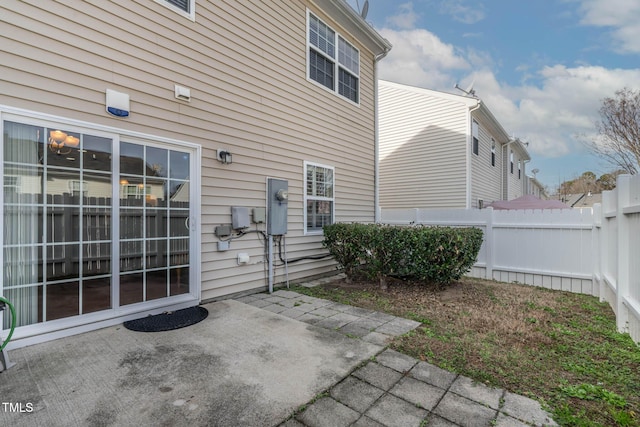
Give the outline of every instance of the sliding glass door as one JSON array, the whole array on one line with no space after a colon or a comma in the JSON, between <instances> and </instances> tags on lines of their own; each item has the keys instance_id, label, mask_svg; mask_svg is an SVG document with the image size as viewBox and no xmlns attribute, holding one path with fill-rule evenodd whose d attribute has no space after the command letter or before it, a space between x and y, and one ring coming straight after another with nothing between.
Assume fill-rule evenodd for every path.
<instances>
[{"instance_id":1,"label":"sliding glass door","mask_svg":"<svg viewBox=\"0 0 640 427\"><path fill-rule=\"evenodd\" d=\"M194 197L190 185L194 171L192 150L151 141L129 141L117 134L4 120L2 173L3 177L3 281L0 293L15 304L18 317L16 326L25 326L127 307L144 307L150 302L190 293L192 232L190 228ZM5 311L4 328L10 325Z\"/></svg>"}]
</instances>

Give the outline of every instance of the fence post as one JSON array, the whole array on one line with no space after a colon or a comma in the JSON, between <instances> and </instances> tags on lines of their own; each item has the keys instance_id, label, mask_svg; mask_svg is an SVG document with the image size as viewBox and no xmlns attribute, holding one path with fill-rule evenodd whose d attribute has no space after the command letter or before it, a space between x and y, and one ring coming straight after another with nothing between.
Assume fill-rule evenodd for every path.
<instances>
[{"instance_id":1,"label":"fence post","mask_svg":"<svg viewBox=\"0 0 640 427\"><path fill-rule=\"evenodd\" d=\"M491 280L493 279L494 248L493 227L494 217L494 213L493 208L490 207L484 210L488 211L486 215L485 238L486 264L485 273L486 279Z\"/></svg>"},{"instance_id":2,"label":"fence post","mask_svg":"<svg viewBox=\"0 0 640 427\"><path fill-rule=\"evenodd\" d=\"M591 294L598 297L600 302L604 302L602 272L603 270L602 265L605 252L604 248L602 231L603 211L602 204L596 203L593 207L592 245L593 251L593 262L594 266L592 283L594 287Z\"/></svg>"},{"instance_id":3,"label":"fence post","mask_svg":"<svg viewBox=\"0 0 640 427\"><path fill-rule=\"evenodd\" d=\"M617 178L617 184L616 188L617 194L616 219L617 225L617 251L618 255L617 264L617 281L616 296L617 312L616 320L618 332L628 332L628 310L624 304L625 298L629 295L630 277L630 273L629 240L631 231L628 217L624 213L624 208L629 205L630 195L630 175L619 175Z\"/></svg>"}]
</instances>

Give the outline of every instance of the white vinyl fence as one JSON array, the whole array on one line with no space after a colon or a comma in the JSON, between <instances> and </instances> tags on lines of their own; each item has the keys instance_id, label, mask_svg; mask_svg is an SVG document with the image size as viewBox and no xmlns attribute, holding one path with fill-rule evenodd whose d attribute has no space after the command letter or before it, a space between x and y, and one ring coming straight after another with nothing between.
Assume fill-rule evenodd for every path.
<instances>
[{"instance_id":1,"label":"white vinyl fence","mask_svg":"<svg viewBox=\"0 0 640 427\"><path fill-rule=\"evenodd\" d=\"M636 342L640 342L640 176L623 175L618 177L616 190L603 193L602 205L595 205L594 243L597 250L597 261L594 266L594 286L598 288L600 299L608 302L616 314L617 326L620 331L628 331Z\"/></svg>"},{"instance_id":2,"label":"white vinyl fence","mask_svg":"<svg viewBox=\"0 0 640 427\"><path fill-rule=\"evenodd\" d=\"M596 296L610 304L616 314L618 330L630 333L636 342L640 342L640 177L619 176L617 190L603 193L603 204L588 209L495 211L491 209L473 210L451 209L381 209L381 223L407 225L417 224L438 226L477 227L483 230L484 238L477 261L470 272L470 276L508 282L514 282Z\"/></svg>"}]
</instances>

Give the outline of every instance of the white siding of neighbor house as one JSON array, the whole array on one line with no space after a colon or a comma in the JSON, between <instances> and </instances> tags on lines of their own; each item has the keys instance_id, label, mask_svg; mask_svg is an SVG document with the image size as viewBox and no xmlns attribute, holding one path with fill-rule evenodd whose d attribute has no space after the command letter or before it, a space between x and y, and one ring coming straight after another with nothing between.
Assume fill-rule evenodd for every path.
<instances>
[{"instance_id":1,"label":"white siding of neighbor house","mask_svg":"<svg viewBox=\"0 0 640 427\"><path fill-rule=\"evenodd\" d=\"M517 150L514 150L514 164L513 175L510 171L510 165L508 172L508 195L507 200L511 200L515 199L524 195L524 188L525 170L524 163L522 163L522 158L520 154ZM521 173L519 178L518 171L518 163L521 162Z\"/></svg>"},{"instance_id":2,"label":"white siding of neighbor house","mask_svg":"<svg viewBox=\"0 0 640 427\"><path fill-rule=\"evenodd\" d=\"M478 122L479 126L479 150L478 155L473 154L472 147L468 147L471 154L471 208L478 208L478 199L482 199L485 206L490 203L497 200L501 200L502 182L502 169L503 165L502 154L502 146L499 136L491 134L486 124L484 123L472 113ZM491 163L491 153L492 137L495 141L495 167Z\"/></svg>"},{"instance_id":3,"label":"white siding of neighbor house","mask_svg":"<svg viewBox=\"0 0 640 427\"><path fill-rule=\"evenodd\" d=\"M467 143L470 130L469 115L469 106L462 102L457 102L449 98L431 96L428 91L383 81L379 81L380 202L381 208L411 208L454 207L465 208L467 199Z\"/></svg>"},{"instance_id":4,"label":"white siding of neighbor house","mask_svg":"<svg viewBox=\"0 0 640 427\"><path fill-rule=\"evenodd\" d=\"M65 3L35 0L8 0L0 3L0 56L0 104L82 121L184 141L202 146L201 244L202 300L264 286L263 244L254 233L232 242L230 251L217 252L214 226L231 222L230 206L265 207L266 177L288 179L290 193L287 244L289 258L321 253L322 236L303 236L303 161L335 166L335 205L336 221L374 221L374 91L373 54L308 0L274 2L222 0L214 2L196 1L195 23L153 0L78 1ZM307 7L360 50L360 106L356 105L306 80L306 25ZM449 205L460 204L459 179L450 177L447 171L464 169L464 156L454 135L465 130L452 126L447 140L441 142L437 161L412 167L417 176L425 167L438 173L447 190L436 198L450 200ZM105 92L107 88L130 94L132 114L126 120L112 117L105 113ZM288 270L291 280L334 270L332 260L291 263ZM191 103L174 99L174 84L191 88ZM223 165L215 159L217 148L227 148L233 155L233 165ZM237 266L237 253L250 253L250 265ZM275 281L284 280L280 268Z\"/></svg>"}]
</instances>

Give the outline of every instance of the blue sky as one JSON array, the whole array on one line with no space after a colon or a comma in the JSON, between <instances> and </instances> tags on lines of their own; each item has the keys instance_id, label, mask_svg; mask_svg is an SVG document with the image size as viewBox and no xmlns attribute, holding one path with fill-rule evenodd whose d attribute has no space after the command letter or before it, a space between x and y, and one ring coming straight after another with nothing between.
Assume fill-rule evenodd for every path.
<instances>
[{"instance_id":1,"label":"blue sky","mask_svg":"<svg viewBox=\"0 0 640 427\"><path fill-rule=\"evenodd\" d=\"M400 83L455 93L454 84L467 88L472 82L477 95L482 99L509 133L527 142L532 159L527 170L540 169L536 177L553 191L561 181L572 179L589 169L599 176L614 169L589 153L583 141L593 139L601 101L623 88L640 89L640 0L475 0L415 0L408 2L385 0L369 0L369 11L366 20L394 45L392 52L379 64L380 78ZM355 9L365 0L347 0Z\"/></svg>"}]
</instances>

